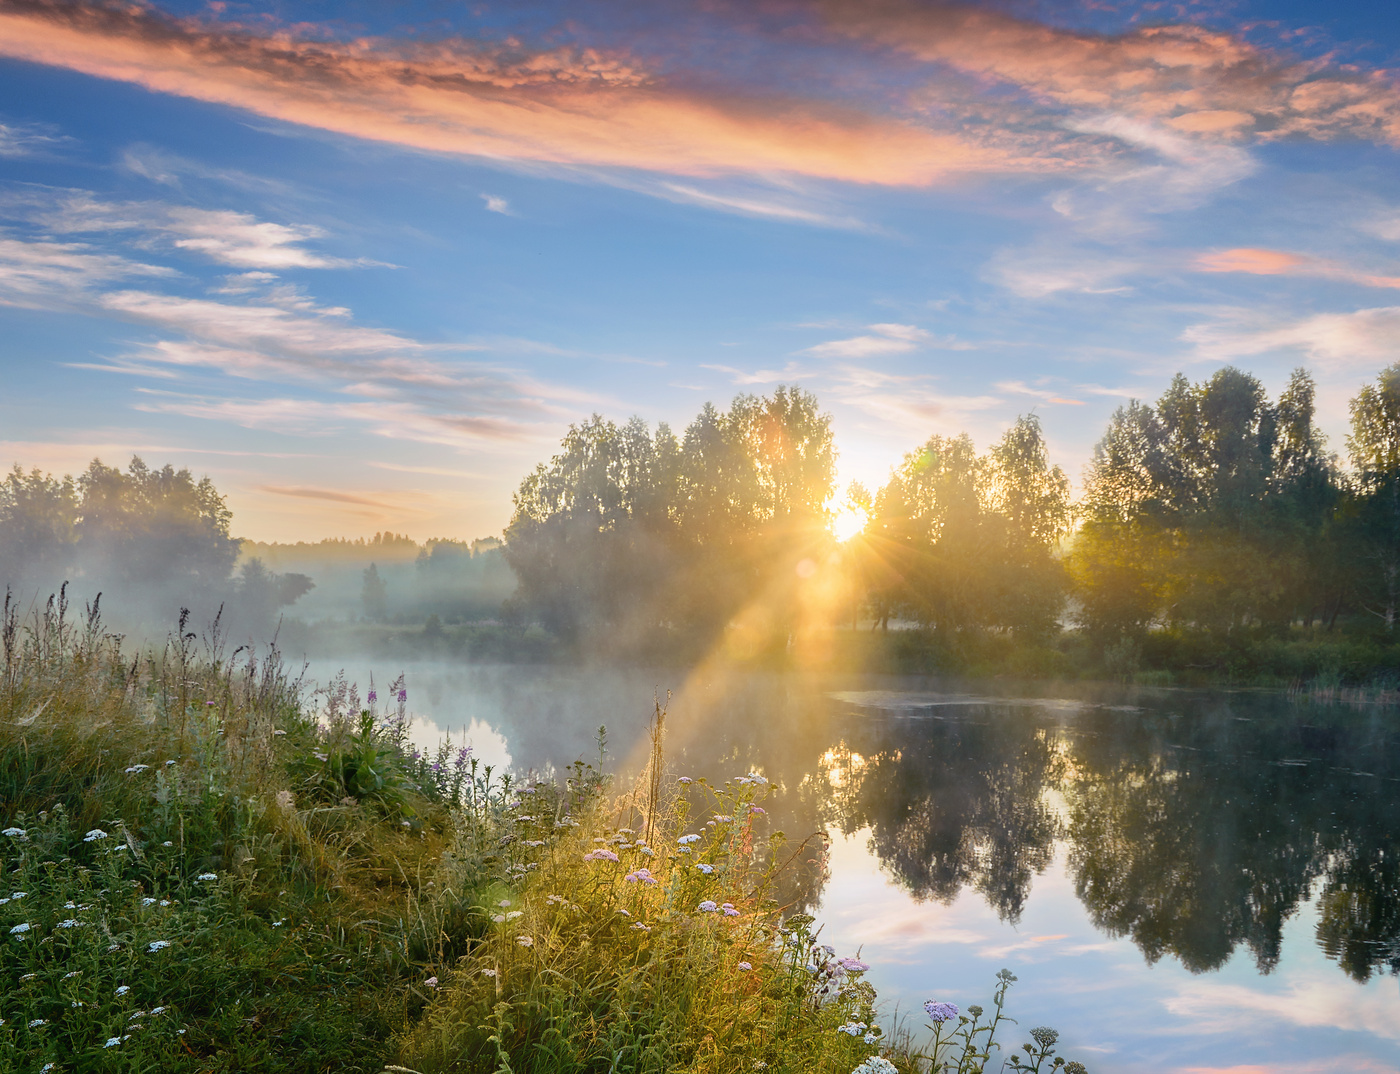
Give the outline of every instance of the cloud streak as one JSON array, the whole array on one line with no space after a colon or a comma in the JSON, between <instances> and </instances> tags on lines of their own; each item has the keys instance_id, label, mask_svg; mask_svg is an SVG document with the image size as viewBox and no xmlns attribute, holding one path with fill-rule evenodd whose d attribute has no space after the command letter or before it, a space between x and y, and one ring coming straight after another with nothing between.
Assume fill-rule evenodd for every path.
<instances>
[{"instance_id":1,"label":"cloud streak","mask_svg":"<svg viewBox=\"0 0 1400 1074\"><path fill-rule=\"evenodd\" d=\"M1392 74L1323 60L1305 61L1249 43L1239 36L1190 23L1147 27L1120 34L1085 33L1051 27L982 5L906 0L817 0L813 9L830 33L980 78L986 84L1019 87L1031 100L1072 112L1122 112L1163 123L1184 134L1221 140L1249 137L1268 141L1299 135L1322 139L1353 137L1400 146L1400 88Z\"/></svg>"},{"instance_id":2,"label":"cloud streak","mask_svg":"<svg viewBox=\"0 0 1400 1074\"><path fill-rule=\"evenodd\" d=\"M870 109L788 97L708 92L669 83L632 57L574 46L533 52L456 40L430 44L361 40L343 43L258 33L236 25L170 17L146 7L61 0L3 0L0 4L0 54L144 86L151 90L223 104L284 121L425 150L525 161L639 169L688 176L776 172L864 183L922 185L954 172L1008 166L1008 156L951 131L939 132Z\"/></svg>"}]
</instances>

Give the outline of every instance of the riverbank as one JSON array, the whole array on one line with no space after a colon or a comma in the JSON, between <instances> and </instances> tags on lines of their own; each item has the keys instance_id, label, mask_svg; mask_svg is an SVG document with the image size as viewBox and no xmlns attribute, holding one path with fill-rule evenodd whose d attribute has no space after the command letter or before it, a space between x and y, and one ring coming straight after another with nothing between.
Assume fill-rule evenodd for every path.
<instances>
[{"instance_id":1,"label":"riverbank","mask_svg":"<svg viewBox=\"0 0 1400 1074\"><path fill-rule=\"evenodd\" d=\"M494 622L447 624L431 620L425 624L334 621L312 625L289 620L280 634L286 650L312 657L361 655L389 662L433 660L509 664L611 664L619 666L691 666L713 656L739 666L786 670L818 670L850 674L942 675L968 679L1008 679L1045 682L1107 682L1192 688L1251 687L1290 690L1315 697L1400 703L1400 641L1379 630L1328 631L1299 628L1284 636L1241 633L1223 637L1204 633L1157 631L1106 646L1075 630L1046 639L1026 640L1007 634L968 633L951 638L923 628L873 629L871 624L796 634L786 645L744 646L727 636L708 642L658 635L641 651L616 652L599 645L567 644L537 627L521 628Z\"/></svg>"},{"instance_id":2,"label":"riverbank","mask_svg":"<svg viewBox=\"0 0 1400 1074\"><path fill-rule=\"evenodd\" d=\"M855 953L820 947L810 916L782 914L781 871L810 852L766 828L769 783L756 771L716 784L667 776L659 737L639 783L613 789L599 766L580 762L554 780L518 782L447 744L430 755L409 745L403 685L361 698L342 686L315 712L277 658L198 650L193 632L183 631L162 651L134 658L93 621L75 626L53 613L5 626L0 685L0 933L1 1071L380 1071L393 1064L417 1071L645 1070L908 1071L927 1069L929 1040L878 1029L877 998ZM965 1018L932 1011L951 1058L989 1049L1008 978L998 980L990 1011ZM1048 1030L1036 1039L1040 1063L1055 1044Z\"/></svg>"}]
</instances>

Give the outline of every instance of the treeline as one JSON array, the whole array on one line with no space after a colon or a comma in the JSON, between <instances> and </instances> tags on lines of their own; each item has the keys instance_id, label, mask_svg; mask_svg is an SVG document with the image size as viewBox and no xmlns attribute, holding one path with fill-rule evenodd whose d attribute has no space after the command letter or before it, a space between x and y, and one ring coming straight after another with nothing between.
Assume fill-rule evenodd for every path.
<instances>
[{"instance_id":1,"label":"treeline","mask_svg":"<svg viewBox=\"0 0 1400 1074\"><path fill-rule=\"evenodd\" d=\"M1073 501L1067 476L1049 462L1038 418L1023 415L982 455L967 436L936 435L904 458L884 486L872 492L854 484L844 496L869 517L863 533L843 545L827 529L835 499L831 422L810 393L782 386L768 397L738 396L726 413L707 405L681 436L635 419L621 426L597 416L569 430L558 454L527 477L517 493L505 553L520 582L513 608L563 637L623 649L679 638L712 645L722 634L746 651L790 648L806 630L842 624L916 627L933 661L974 666L980 653L1030 649L1061 656L1031 670L1073 670L1074 661L1119 674L1154 665L1238 666L1244 648L1305 638L1368 637L1370 670L1390 659L1400 592L1400 369L1389 367L1351 402L1350 469L1329 452L1315 424L1315 382L1299 369L1275 401L1251 375L1226 367L1198 384L1178 375L1154 406L1135 401L1115 412L1087 470L1082 498Z\"/></svg>"},{"instance_id":2,"label":"treeline","mask_svg":"<svg viewBox=\"0 0 1400 1074\"><path fill-rule=\"evenodd\" d=\"M151 468L135 456L125 472L94 460L83 474L58 478L35 469L26 473L17 464L0 482L0 588L11 590L20 603L41 599L70 582L79 596L93 601L100 592L125 629L139 629L148 625L169 626L183 607L195 610L199 622L208 622L224 607L226 625L234 621L245 630L265 632L279 611L310 591L315 583L302 573L273 573L255 558L238 565L240 541L230 535L231 511L208 477L195 480L188 469Z\"/></svg>"},{"instance_id":3,"label":"treeline","mask_svg":"<svg viewBox=\"0 0 1400 1074\"><path fill-rule=\"evenodd\" d=\"M707 404L679 438L663 423L652 433L638 417L621 426L597 416L568 430L558 455L526 477L514 498L515 514L505 533L507 557L520 583L511 607L517 616L535 618L558 635L628 648L651 645L661 636L705 639L745 611L762 619L754 633L764 643L787 632L801 573L827 551L826 506L834 483L835 460L830 419L809 392L780 387L769 397L739 396L725 413Z\"/></svg>"},{"instance_id":4,"label":"treeline","mask_svg":"<svg viewBox=\"0 0 1400 1074\"><path fill-rule=\"evenodd\" d=\"M187 469L151 468L137 456L124 472L95 460L76 478L15 467L0 480L0 588L21 606L44 600L67 582L71 599L91 602L101 593L111 621L134 634L165 632L185 607L200 628L222 613L221 626L241 636L267 640L293 604L300 619L413 623L494 619L516 584L496 538L469 542L437 538L420 545L405 535L385 531L369 538L288 544L248 542L231 535L232 512L209 478L196 479Z\"/></svg>"},{"instance_id":5,"label":"treeline","mask_svg":"<svg viewBox=\"0 0 1400 1074\"><path fill-rule=\"evenodd\" d=\"M316 590L298 605L298 615L310 619L366 619L374 623L421 624L436 616L438 623L476 622L500 618L503 603L515 589L515 578L503 554L501 541L492 537L469 541L434 537L420 544L406 535L386 531L361 539L327 539L317 542L276 543L244 542L241 556L259 558L272 569L304 572L316 580Z\"/></svg>"}]
</instances>

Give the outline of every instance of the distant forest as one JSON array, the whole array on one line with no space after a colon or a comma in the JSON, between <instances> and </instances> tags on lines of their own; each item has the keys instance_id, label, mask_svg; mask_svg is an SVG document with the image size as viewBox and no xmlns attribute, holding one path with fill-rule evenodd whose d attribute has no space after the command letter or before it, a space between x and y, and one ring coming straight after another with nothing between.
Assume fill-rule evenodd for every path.
<instances>
[{"instance_id":1,"label":"distant forest","mask_svg":"<svg viewBox=\"0 0 1400 1074\"><path fill-rule=\"evenodd\" d=\"M1198 384L1179 374L1156 403L1119 407L1098 445L1076 502L1066 475L1049 461L1038 417L1023 414L982 454L967 435L934 435L906 455L881 488L836 490L832 421L809 392L781 386L768 396L739 395L723 412L708 403L681 434L634 418L621 426L596 415L568 429L556 455L522 480L503 541L412 540L392 533L307 544L255 544L230 537L231 513L209 480L134 460L125 472L95 462L77 479L15 468L0 483L0 583L31 597L68 577L136 619L171 621L173 607L224 608L243 629L256 634L293 609L301 619L419 626L436 638L453 625L494 620L504 633L540 628L564 651L655 658L721 653L737 660L827 652L836 635L879 637L851 650L890 667L1150 677L1195 669L1232 676L1356 679L1395 669L1400 592L1400 364L1385 369L1353 399L1345 462L1329 452L1314 424L1314 381L1299 369L1274 401L1255 377L1228 366ZM834 509L865 514L864 532L839 543L829 526Z\"/></svg>"}]
</instances>

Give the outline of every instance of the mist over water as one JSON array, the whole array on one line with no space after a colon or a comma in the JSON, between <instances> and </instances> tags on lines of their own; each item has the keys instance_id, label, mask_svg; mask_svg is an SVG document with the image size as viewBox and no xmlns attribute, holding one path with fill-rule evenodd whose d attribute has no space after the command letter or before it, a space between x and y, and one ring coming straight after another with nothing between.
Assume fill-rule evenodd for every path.
<instances>
[{"instance_id":1,"label":"mist over water","mask_svg":"<svg viewBox=\"0 0 1400 1074\"><path fill-rule=\"evenodd\" d=\"M1023 1025L1057 1024L1070 1048L1108 1070L1255 1069L1396 1070L1400 1027L1400 738L1382 712L1307 705L1265 693L1158 691L1083 686L997 695L927 679L743 671L494 666L420 662L381 668L363 660L312 664L316 679L344 670L362 686L406 672L419 743L465 734L482 760L519 772L555 772L577 759L597 760L596 728L608 726L608 767L624 781L640 760L654 694L666 705L668 771L719 782L757 769L777 785L768 820L798 847L782 896L825 921L825 938L844 953L862 946L883 999L907 1012L931 997L985 1003L992 974L1004 964L1020 975L1013 1010Z\"/></svg>"}]
</instances>

